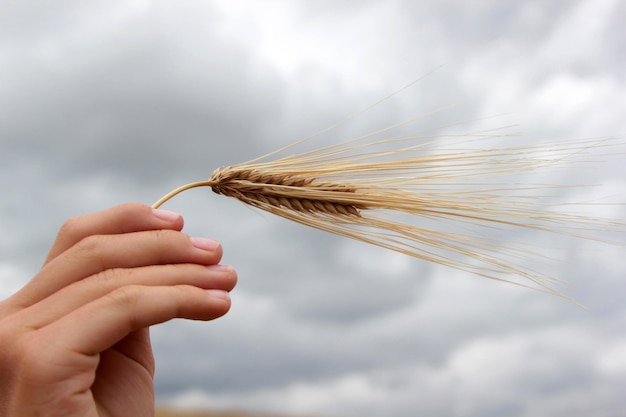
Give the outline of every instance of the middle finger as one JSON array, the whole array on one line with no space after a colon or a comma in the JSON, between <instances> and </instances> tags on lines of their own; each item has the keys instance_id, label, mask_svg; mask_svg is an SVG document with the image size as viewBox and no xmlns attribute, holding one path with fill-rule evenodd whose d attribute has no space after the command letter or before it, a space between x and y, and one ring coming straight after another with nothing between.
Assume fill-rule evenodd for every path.
<instances>
[{"instance_id":1,"label":"middle finger","mask_svg":"<svg viewBox=\"0 0 626 417\"><path fill-rule=\"evenodd\" d=\"M20 304L25 307L33 304L53 294L66 286L103 271L118 268L132 268L144 266L186 263L205 265L218 264L222 255L222 249L218 242L201 238L191 238L180 232L172 230L158 230L129 233L120 235L96 235L84 239L45 265L33 280L19 292Z\"/></svg>"},{"instance_id":2,"label":"middle finger","mask_svg":"<svg viewBox=\"0 0 626 417\"><path fill-rule=\"evenodd\" d=\"M22 315L27 326L32 329L38 329L119 288L130 285L159 286L190 285L204 289L217 289L227 291L232 290L236 284L237 276L233 268L227 265L216 265L206 266L195 264L169 264L167 265L154 265L135 268L120 268L107 270L70 285L32 306L18 313Z\"/></svg>"}]
</instances>

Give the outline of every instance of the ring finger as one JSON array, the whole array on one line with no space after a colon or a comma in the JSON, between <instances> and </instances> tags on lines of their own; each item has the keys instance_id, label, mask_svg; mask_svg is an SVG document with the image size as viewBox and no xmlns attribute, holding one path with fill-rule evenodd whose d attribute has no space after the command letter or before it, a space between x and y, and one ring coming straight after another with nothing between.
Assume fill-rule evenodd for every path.
<instances>
[{"instance_id":1,"label":"ring finger","mask_svg":"<svg viewBox=\"0 0 626 417\"><path fill-rule=\"evenodd\" d=\"M227 265L218 265L206 266L194 264L171 264L167 265L147 266L135 268L120 268L107 270L66 287L36 304L18 313L24 317L24 324L32 329L38 329L47 325L91 302L125 286L139 285L144 286L165 286L188 285L204 289L215 289L225 291L231 291L236 284L237 276L233 268Z\"/></svg>"}]
</instances>

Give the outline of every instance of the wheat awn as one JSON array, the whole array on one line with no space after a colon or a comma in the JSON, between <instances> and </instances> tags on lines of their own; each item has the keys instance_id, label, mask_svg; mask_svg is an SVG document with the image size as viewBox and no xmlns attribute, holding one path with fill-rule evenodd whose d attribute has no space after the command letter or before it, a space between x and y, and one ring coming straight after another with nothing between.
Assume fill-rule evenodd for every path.
<instances>
[{"instance_id":1,"label":"wheat awn","mask_svg":"<svg viewBox=\"0 0 626 417\"><path fill-rule=\"evenodd\" d=\"M559 190L578 185L511 182L509 178L555 169L576 161L585 161L602 149L621 143L619 138L588 139L538 145L492 145L493 141L502 139L506 134L498 130L468 133L463 135L394 137L371 141L373 135L392 130L396 125L370 135L314 150L276 158L278 152L290 149L292 145L249 162L216 169L208 180L189 184L172 191L154 204L155 208L182 191L195 187L211 187L214 192L235 198L249 205L305 225L379 246L418 258L466 271L485 277L564 296L556 287L563 281L527 267L529 257L542 258L542 254L524 244L515 244L497 235L503 231L518 233L525 230L567 234L584 238L596 238L594 232L624 232L624 222L575 214L564 210L565 206L555 208L543 205L542 200Z\"/></svg>"}]
</instances>

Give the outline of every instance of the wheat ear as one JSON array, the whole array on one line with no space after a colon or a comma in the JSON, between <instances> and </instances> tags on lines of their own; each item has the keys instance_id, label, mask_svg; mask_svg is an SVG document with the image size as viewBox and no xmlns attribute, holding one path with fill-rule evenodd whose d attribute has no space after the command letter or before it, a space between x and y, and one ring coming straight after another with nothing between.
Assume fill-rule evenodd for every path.
<instances>
[{"instance_id":1,"label":"wheat ear","mask_svg":"<svg viewBox=\"0 0 626 417\"><path fill-rule=\"evenodd\" d=\"M598 234L616 232L623 236L626 225L621 221L574 214L566 210L577 205L551 206L545 201L564 189L580 185L523 182L524 177L547 171L554 172L573 163L595 162L594 157L614 153L613 146L622 143L620 138L604 138L535 145L493 145L507 135L497 130L436 137L422 136L398 137L371 141L370 135L315 150L277 158L275 152L249 162L216 169L208 180L189 184L172 191L155 203L155 208L182 191L195 187L211 187L214 192L237 199L247 204L302 224L486 277L564 296L556 288L562 281L527 266L544 257L540 251L499 237L502 232L518 234L526 230L566 234L581 238L599 239Z\"/></svg>"}]
</instances>

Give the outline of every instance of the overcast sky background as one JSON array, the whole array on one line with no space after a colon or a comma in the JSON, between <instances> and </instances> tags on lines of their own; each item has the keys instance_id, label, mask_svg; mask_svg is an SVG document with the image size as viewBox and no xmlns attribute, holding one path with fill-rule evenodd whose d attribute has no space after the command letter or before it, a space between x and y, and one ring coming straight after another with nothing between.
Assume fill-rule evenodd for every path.
<instances>
[{"instance_id":1,"label":"overcast sky background","mask_svg":"<svg viewBox=\"0 0 626 417\"><path fill-rule=\"evenodd\" d=\"M507 112L492 125L520 123L520 143L626 134L626 2L615 0L557 1L411 1L407 0L345 1L0 1L0 297L5 298L35 274L61 223L67 218L128 201L151 203L176 186L208 177L216 167L245 161L323 129L445 63L418 85L318 140L317 144L336 142L451 103L460 106L417 123L417 131ZM229 315L211 324L177 321L153 329L157 366L157 400L176 406L247 410L340 417L469 416L575 416L614 417L626 411L626 247L560 238L541 242L566 248L556 273L572 285L567 292L589 308L588 312L561 299L486 280L303 227L248 208L236 201L197 188L178 197L164 207L184 214L187 234L221 239L225 249L224 261L235 266L240 276ZM580 200L606 195L625 202L626 174L623 154L589 172L568 171L568 181L596 182L600 188ZM606 215L626 219L624 207L598 207Z\"/></svg>"}]
</instances>

